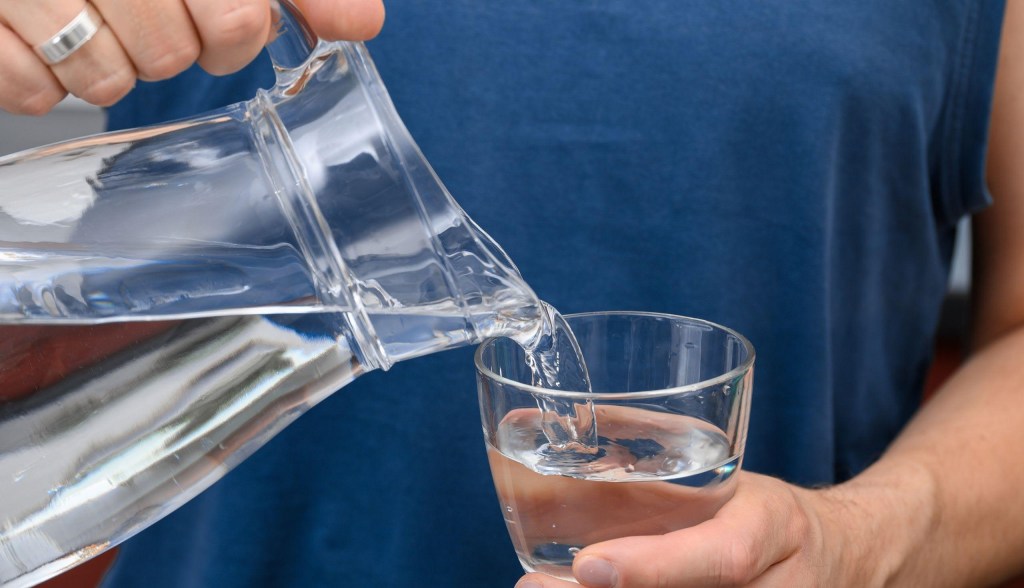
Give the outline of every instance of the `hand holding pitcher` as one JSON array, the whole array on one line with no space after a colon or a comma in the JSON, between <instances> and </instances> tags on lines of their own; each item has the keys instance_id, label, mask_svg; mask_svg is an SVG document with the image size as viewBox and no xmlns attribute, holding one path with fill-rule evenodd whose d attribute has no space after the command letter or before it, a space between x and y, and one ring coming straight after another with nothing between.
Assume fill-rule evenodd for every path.
<instances>
[{"instance_id":1,"label":"hand holding pitcher","mask_svg":"<svg viewBox=\"0 0 1024 588\"><path fill-rule=\"evenodd\" d=\"M6 57L0 65L0 108L16 114L44 115L69 93L97 105L110 106L130 91L138 80L155 81L170 78L197 63L211 74L222 75L237 71L254 59L273 34L275 0L94 0L50 0L24 3L6 2L0 4L0 50ZM375 36L383 24L384 10L381 0L299 0L300 7L319 37L331 40L364 40Z\"/></svg>"}]
</instances>

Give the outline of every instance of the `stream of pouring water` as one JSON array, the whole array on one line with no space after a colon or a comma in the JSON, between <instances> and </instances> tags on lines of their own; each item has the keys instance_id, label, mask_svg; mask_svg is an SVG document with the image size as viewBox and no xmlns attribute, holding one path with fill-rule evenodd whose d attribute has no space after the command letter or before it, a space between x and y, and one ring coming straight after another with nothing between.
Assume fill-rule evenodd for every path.
<instances>
[{"instance_id":1,"label":"stream of pouring water","mask_svg":"<svg viewBox=\"0 0 1024 588\"><path fill-rule=\"evenodd\" d=\"M591 392L589 375L578 342L561 314L549 304L541 302L542 321L541 334L527 344L520 343L527 353L526 360L532 373L532 385L551 390ZM582 460L588 461L598 452L598 437L593 403L589 400L580 401L538 395L536 399L542 415L542 429L548 441L547 452L551 458L561 461L576 462Z\"/></svg>"}]
</instances>

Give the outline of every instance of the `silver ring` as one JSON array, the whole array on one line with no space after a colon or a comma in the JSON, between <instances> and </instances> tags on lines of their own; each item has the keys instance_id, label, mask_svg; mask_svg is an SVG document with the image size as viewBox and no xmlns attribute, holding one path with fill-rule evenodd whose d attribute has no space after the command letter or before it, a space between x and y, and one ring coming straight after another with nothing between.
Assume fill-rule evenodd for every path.
<instances>
[{"instance_id":1,"label":"silver ring","mask_svg":"<svg viewBox=\"0 0 1024 588\"><path fill-rule=\"evenodd\" d=\"M99 28L99 23L95 22L89 13L87 5L82 11L55 35L35 48L38 55L49 65L54 65L64 60L79 49L95 35Z\"/></svg>"}]
</instances>

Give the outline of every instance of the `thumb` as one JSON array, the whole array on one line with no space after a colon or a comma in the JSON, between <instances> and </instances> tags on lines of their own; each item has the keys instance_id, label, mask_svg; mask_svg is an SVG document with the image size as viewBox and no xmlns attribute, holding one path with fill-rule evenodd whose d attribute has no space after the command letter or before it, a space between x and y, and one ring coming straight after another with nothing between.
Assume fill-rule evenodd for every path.
<instances>
[{"instance_id":1,"label":"thumb","mask_svg":"<svg viewBox=\"0 0 1024 588\"><path fill-rule=\"evenodd\" d=\"M379 33L383 25L385 12L382 0L293 0L319 37L328 40L336 40L359 41L371 39Z\"/></svg>"},{"instance_id":2,"label":"thumb","mask_svg":"<svg viewBox=\"0 0 1024 588\"><path fill-rule=\"evenodd\" d=\"M581 584L590 588L653 588L667 586L713 587L724 586L745 586L772 564L771 552L758 543L743 541L729 525L713 520L697 526L659 536L631 537L612 540L590 546L578 554L573 563L574 574Z\"/></svg>"}]
</instances>

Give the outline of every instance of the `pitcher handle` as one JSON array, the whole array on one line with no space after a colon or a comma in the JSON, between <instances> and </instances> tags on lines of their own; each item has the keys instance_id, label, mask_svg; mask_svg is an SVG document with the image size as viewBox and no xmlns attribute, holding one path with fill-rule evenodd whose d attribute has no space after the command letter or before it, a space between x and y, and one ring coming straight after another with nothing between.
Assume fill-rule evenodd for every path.
<instances>
[{"instance_id":1,"label":"pitcher handle","mask_svg":"<svg viewBox=\"0 0 1024 588\"><path fill-rule=\"evenodd\" d=\"M290 0L275 0L271 2L276 37L266 46L276 72L278 87L291 85L303 72L307 63L312 55L323 51L322 43L296 5ZM338 50L333 47L326 52Z\"/></svg>"}]
</instances>

